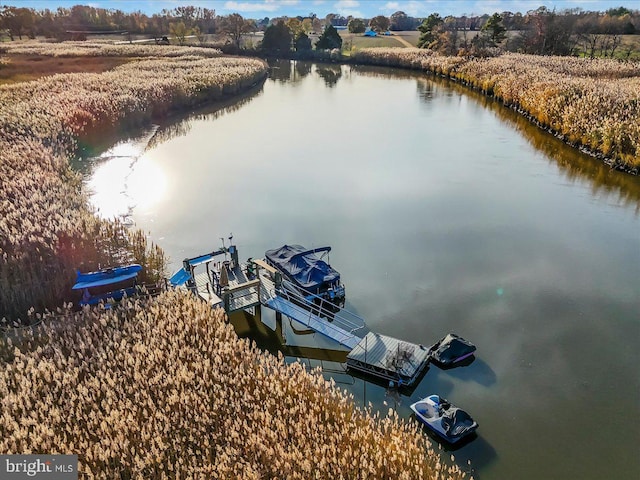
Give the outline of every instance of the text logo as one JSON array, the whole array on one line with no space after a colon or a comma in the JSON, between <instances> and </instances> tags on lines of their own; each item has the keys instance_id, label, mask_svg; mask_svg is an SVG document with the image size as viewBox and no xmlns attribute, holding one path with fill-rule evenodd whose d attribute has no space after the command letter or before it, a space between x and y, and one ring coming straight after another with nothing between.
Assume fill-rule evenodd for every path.
<instances>
[{"instance_id":1,"label":"text logo","mask_svg":"<svg viewBox=\"0 0 640 480\"><path fill-rule=\"evenodd\" d=\"M78 475L77 469L78 463L77 455L46 455L0 455L0 480L40 479L45 480L78 480Z\"/></svg>"}]
</instances>

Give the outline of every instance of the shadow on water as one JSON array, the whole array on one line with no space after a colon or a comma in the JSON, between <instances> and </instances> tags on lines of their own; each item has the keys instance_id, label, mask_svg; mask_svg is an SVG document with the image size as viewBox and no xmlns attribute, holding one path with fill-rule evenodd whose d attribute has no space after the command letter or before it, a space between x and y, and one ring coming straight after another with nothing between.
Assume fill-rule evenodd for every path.
<instances>
[{"instance_id":1,"label":"shadow on water","mask_svg":"<svg viewBox=\"0 0 640 480\"><path fill-rule=\"evenodd\" d=\"M298 345L287 343L285 327L289 320L285 317L275 322L275 329L272 329L262 321L263 314L259 308L254 316L246 311L233 312L230 317L230 322L240 338L247 338L255 342L257 347L276 355L280 352L286 357L341 363L346 361L347 351L329 348ZM306 336L306 331L301 334Z\"/></svg>"},{"instance_id":2,"label":"shadow on water","mask_svg":"<svg viewBox=\"0 0 640 480\"><path fill-rule=\"evenodd\" d=\"M498 456L496 450L482 435L474 434L454 445L442 444L442 450L454 454L456 463L467 473L473 476L475 480L482 478L480 471L496 461Z\"/></svg>"},{"instance_id":3,"label":"shadow on water","mask_svg":"<svg viewBox=\"0 0 640 480\"><path fill-rule=\"evenodd\" d=\"M215 101L189 111L172 115L161 122L155 124L151 127L147 126L130 129L125 132L115 130L83 143L78 156L71 161L72 168L84 175L89 174L94 166L96 160L114 158L113 154L117 147L125 144L134 151L127 156L138 157L146 151L172 139L188 135L192 128L192 122L206 120L211 121L230 113L238 111L263 93L263 83L261 82L242 94L220 101ZM96 156L102 152L101 157Z\"/></svg>"},{"instance_id":4,"label":"shadow on water","mask_svg":"<svg viewBox=\"0 0 640 480\"><path fill-rule=\"evenodd\" d=\"M481 359L473 357L467 362L462 362L456 365L448 367L440 368L440 370L444 371L452 377L465 381L473 381L485 387L489 387L495 384L497 380L496 374L495 373L488 364Z\"/></svg>"}]
</instances>

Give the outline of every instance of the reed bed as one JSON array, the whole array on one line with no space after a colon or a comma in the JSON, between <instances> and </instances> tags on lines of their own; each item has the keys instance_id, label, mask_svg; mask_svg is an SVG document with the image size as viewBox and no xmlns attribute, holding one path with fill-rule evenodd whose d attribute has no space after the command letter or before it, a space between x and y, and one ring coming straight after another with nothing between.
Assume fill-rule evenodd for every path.
<instances>
[{"instance_id":1,"label":"reed bed","mask_svg":"<svg viewBox=\"0 0 640 480\"><path fill-rule=\"evenodd\" d=\"M640 62L622 62L615 60L523 55L511 53L485 58L452 57L439 55L429 50L415 49L370 49L359 51L355 57L356 62L423 70L454 79L494 96L509 106L528 116L543 127L549 129L569 143L584 148L608 161L611 165L638 174L640 170Z\"/></svg>"},{"instance_id":2,"label":"reed bed","mask_svg":"<svg viewBox=\"0 0 640 480\"><path fill-rule=\"evenodd\" d=\"M458 479L464 476L457 467L446 464L416 424L400 420L392 410L388 415L372 415L355 407L352 399L317 372L308 373L300 363L285 365L283 358L265 354L247 340L239 339L222 314L186 293L172 291L146 303L130 300L107 312L85 310L62 321L46 321L36 335L25 331L20 339L0 340L0 451L6 453L52 452L77 453L83 478L150 478L327 479Z\"/></svg>"},{"instance_id":3,"label":"reed bed","mask_svg":"<svg viewBox=\"0 0 640 480\"><path fill-rule=\"evenodd\" d=\"M54 308L64 300L70 300L70 288L75 278L75 268L81 268L85 271L135 260L144 266L143 281L154 282L164 274L164 256L158 247L148 243L144 233L128 230L116 221L99 220L93 215L81 190L80 179L70 168L68 160L74 153L78 141L105 130L149 122L152 118L245 90L266 76L266 68L263 61L212 56L213 50L183 48L181 56L161 57L145 57L140 52L151 49L159 56L168 51L163 47L135 47L137 59L104 73L58 74L35 81L0 86L0 249L0 319L25 320L24 314L30 307L40 311ZM61 51L65 45L35 43L39 55ZM15 48L30 48L28 43Z\"/></svg>"},{"instance_id":4,"label":"reed bed","mask_svg":"<svg viewBox=\"0 0 640 480\"><path fill-rule=\"evenodd\" d=\"M182 57L192 55L209 58L222 56L221 50L213 48L160 45L124 44L117 44L102 42L73 42L53 43L29 41L30 42L11 42L2 46L6 53L32 55L42 55L60 57L99 56L134 57Z\"/></svg>"}]
</instances>

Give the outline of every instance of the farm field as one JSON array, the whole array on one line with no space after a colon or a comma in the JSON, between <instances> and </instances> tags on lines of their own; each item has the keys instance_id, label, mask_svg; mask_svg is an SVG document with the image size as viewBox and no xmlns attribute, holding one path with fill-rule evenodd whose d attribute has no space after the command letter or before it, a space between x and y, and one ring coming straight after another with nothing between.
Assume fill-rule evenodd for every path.
<instances>
[{"instance_id":1,"label":"farm field","mask_svg":"<svg viewBox=\"0 0 640 480\"><path fill-rule=\"evenodd\" d=\"M640 60L640 35L621 35L620 44L614 56L620 60L632 60L636 61ZM417 47L420 35L420 31L396 31L392 32L392 36L400 37L412 45ZM578 40L576 47L576 51L582 56L584 55L584 40ZM467 32L468 41L472 39L479 33L477 31ZM519 32L509 31L507 34L509 39L515 38ZM373 47L388 46L386 45L369 45ZM601 43L604 38L598 42ZM391 47L396 45L387 45ZM359 48L364 48L364 44L363 46Z\"/></svg>"},{"instance_id":2,"label":"farm field","mask_svg":"<svg viewBox=\"0 0 640 480\"><path fill-rule=\"evenodd\" d=\"M4 56L4 62L0 68L0 84L29 81L60 73L100 73L109 70L132 60L127 58L119 57L55 57L40 55L11 54Z\"/></svg>"},{"instance_id":3,"label":"farm field","mask_svg":"<svg viewBox=\"0 0 640 480\"><path fill-rule=\"evenodd\" d=\"M388 36L383 35L379 35L375 37L370 37L359 34L354 34L344 31L339 32L343 40L343 50L349 51L350 50L360 50L366 48L378 48L383 47L394 48L407 47L401 42L392 35Z\"/></svg>"}]
</instances>

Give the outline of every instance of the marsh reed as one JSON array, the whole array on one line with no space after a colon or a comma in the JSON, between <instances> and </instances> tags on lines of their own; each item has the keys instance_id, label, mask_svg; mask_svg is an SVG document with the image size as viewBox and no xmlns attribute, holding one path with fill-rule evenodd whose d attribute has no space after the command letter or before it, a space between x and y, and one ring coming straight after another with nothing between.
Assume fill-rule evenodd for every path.
<instances>
[{"instance_id":1,"label":"marsh reed","mask_svg":"<svg viewBox=\"0 0 640 480\"><path fill-rule=\"evenodd\" d=\"M116 308L73 311L61 306L75 277L74 270L132 261L142 263L149 279L165 273L162 249L148 243L144 232L128 229L116 220L99 220L88 207L78 175L70 169L68 160L74 153L77 141L106 126L148 121L155 116L243 90L265 76L266 66L257 60L210 57L185 49L186 55L162 58L137 52L139 59L102 74L66 74L0 88L0 315L14 323L18 318L43 320L34 328L9 329L0 336L0 453L78 453L82 478L367 479L459 479L465 475L442 459L416 425L398 418L394 411L382 416L358 409L350 397L317 372L309 373L299 364L286 365L282 359L262 352L249 342L238 338L222 313L188 295L172 290L152 299L124 300ZM58 55L67 47L53 47ZM47 307L56 313L41 314Z\"/></svg>"},{"instance_id":2,"label":"marsh reed","mask_svg":"<svg viewBox=\"0 0 640 480\"><path fill-rule=\"evenodd\" d=\"M352 398L316 371L309 373L300 363L286 364L282 358L263 353L246 339L239 339L221 310L214 310L188 294L174 291L143 303L131 299L109 311L86 310L66 316L63 321L45 321L35 337L27 330L18 342L0 341L0 453L54 452L79 454L81 476L88 478L117 478L358 479L463 479L460 469L444 461L415 423L400 420L394 411L375 416L356 407Z\"/></svg>"}]
</instances>

